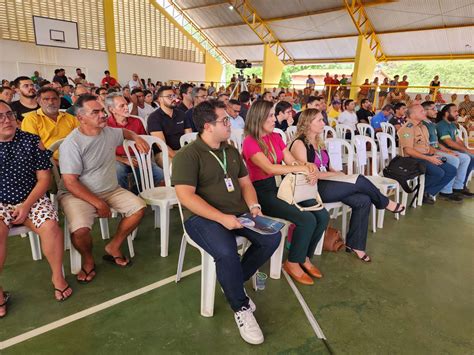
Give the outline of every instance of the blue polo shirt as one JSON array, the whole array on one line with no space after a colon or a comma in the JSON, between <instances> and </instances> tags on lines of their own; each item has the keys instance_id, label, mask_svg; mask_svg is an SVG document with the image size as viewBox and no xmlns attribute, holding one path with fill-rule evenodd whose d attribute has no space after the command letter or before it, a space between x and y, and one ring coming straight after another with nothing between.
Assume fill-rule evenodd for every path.
<instances>
[{"instance_id":1,"label":"blue polo shirt","mask_svg":"<svg viewBox=\"0 0 474 355\"><path fill-rule=\"evenodd\" d=\"M370 122L371 126L375 129L380 129L381 127L381 123L384 122L388 122L388 117L385 117L382 110L380 112L373 116Z\"/></svg>"},{"instance_id":2,"label":"blue polo shirt","mask_svg":"<svg viewBox=\"0 0 474 355\"><path fill-rule=\"evenodd\" d=\"M457 128L454 122L449 122L444 119L437 123L437 132L439 140L442 141L448 138L450 138L454 141L456 141L457 135Z\"/></svg>"}]
</instances>

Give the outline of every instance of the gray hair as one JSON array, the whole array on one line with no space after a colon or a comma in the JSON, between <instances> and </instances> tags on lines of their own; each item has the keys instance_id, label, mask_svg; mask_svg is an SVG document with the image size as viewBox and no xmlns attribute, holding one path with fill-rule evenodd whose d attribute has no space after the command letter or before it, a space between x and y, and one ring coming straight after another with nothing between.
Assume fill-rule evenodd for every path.
<instances>
[{"instance_id":1,"label":"gray hair","mask_svg":"<svg viewBox=\"0 0 474 355\"><path fill-rule=\"evenodd\" d=\"M109 107L115 108L115 98L119 97L123 97L124 96L120 93L116 92L111 92L113 93L108 94L105 99L104 102L105 108L107 109L111 108Z\"/></svg>"},{"instance_id":2,"label":"gray hair","mask_svg":"<svg viewBox=\"0 0 474 355\"><path fill-rule=\"evenodd\" d=\"M192 90L191 96L193 100L197 97L199 92L201 91L205 91L207 94L207 89L204 89L206 88L195 86Z\"/></svg>"}]
</instances>

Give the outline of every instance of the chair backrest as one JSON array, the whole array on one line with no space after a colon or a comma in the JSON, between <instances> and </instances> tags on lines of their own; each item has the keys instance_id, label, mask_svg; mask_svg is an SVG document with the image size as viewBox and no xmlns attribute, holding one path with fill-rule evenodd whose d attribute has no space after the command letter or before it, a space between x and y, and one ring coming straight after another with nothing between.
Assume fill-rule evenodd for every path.
<instances>
[{"instance_id":1,"label":"chair backrest","mask_svg":"<svg viewBox=\"0 0 474 355\"><path fill-rule=\"evenodd\" d=\"M281 136L284 143L287 144L287 137L285 133L285 132L280 129L276 128L274 128L273 132L280 134L280 136Z\"/></svg>"},{"instance_id":2,"label":"chair backrest","mask_svg":"<svg viewBox=\"0 0 474 355\"><path fill-rule=\"evenodd\" d=\"M182 135L180 138L180 146L183 147L188 144L195 140L197 137L198 132L190 132L192 133L187 133Z\"/></svg>"},{"instance_id":3,"label":"chair backrest","mask_svg":"<svg viewBox=\"0 0 474 355\"><path fill-rule=\"evenodd\" d=\"M148 132L147 127L147 121L143 118L141 116L133 115L129 115L129 117L132 117L138 119L142 122L143 126L144 127L146 132Z\"/></svg>"},{"instance_id":4,"label":"chair backrest","mask_svg":"<svg viewBox=\"0 0 474 355\"><path fill-rule=\"evenodd\" d=\"M351 140L352 140L355 134L355 133L354 129L350 126L345 124L337 124L336 127L336 132L337 138L345 139L347 133L350 132L351 134Z\"/></svg>"},{"instance_id":5,"label":"chair backrest","mask_svg":"<svg viewBox=\"0 0 474 355\"><path fill-rule=\"evenodd\" d=\"M356 155L355 161L357 169L356 173L364 175L370 161L372 162L371 171L371 175L378 176L377 163L377 146L375 142L372 138L365 136L360 135L356 135L353 140L353 144ZM371 153L372 159L369 159L367 152L367 143L369 143L371 148Z\"/></svg>"},{"instance_id":6,"label":"chair backrest","mask_svg":"<svg viewBox=\"0 0 474 355\"><path fill-rule=\"evenodd\" d=\"M154 183L152 169L152 159L154 159L154 155L152 147L154 143L159 147L162 152L164 180L167 187L171 187L170 168L168 152L168 148L165 142L157 137L145 135L139 136L144 139L150 146L150 150L145 153L140 153L137 149L134 141L126 140L124 141L123 145L132 169L136 184L140 192L154 188ZM134 166L130 150L132 151L138 163L138 167ZM137 172L140 172L140 181L139 181Z\"/></svg>"},{"instance_id":7,"label":"chair backrest","mask_svg":"<svg viewBox=\"0 0 474 355\"><path fill-rule=\"evenodd\" d=\"M331 136L330 138L337 138L337 135L335 130L330 126L324 126L323 137L324 141L325 141L329 138L328 136L330 132Z\"/></svg>"},{"instance_id":8,"label":"chair backrest","mask_svg":"<svg viewBox=\"0 0 474 355\"><path fill-rule=\"evenodd\" d=\"M396 144L395 140L390 134L381 132L377 132L376 134L380 149L380 170L384 169L393 158L397 155L397 151Z\"/></svg>"},{"instance_id":9,"label":"chair backrest","mask_svg":"<svg viewBox=\"0 0 474 355\"><path fill-rule=\"evenodd\" d=\"M347 165L347 174L353 174L354 158L354 152L353 148L350 143L343 139L339 138L329 138L325 140L325 144L327 149L330 161L330 167L337 171L343 171L343 166L345 162Z\"/></svg>"},{"instance_id":10,"label":"chair backrest","mask_svg":"<svg viewBox=\"0 0 474 355\"><path fill-rule=\"evenodd\" d=\"M469 135L466 129L466 128L461 125L459 125L458 132L458 137L463 141L465 146L468 148L470 148L469 145Z\"/></svg>"},{"instance_id":11,"label":"chair backrest","mask_svg":"<svg viewBox=\"0 0 474 355\"><path fill-rule=\"evenodd\" d=\"M328 117L328 122L329 126L334 127L337 125L337 119L333 117Z\"/></svg>"},{"instance_id":12,"label":"chair backrest","mask_svg":"<svg viewBox=\"0 0 474 355\"><path fill-rule=\"evenodd\" d=\"M373 127L369 124L363 123L359 123L357 124L356 125L357 129L360 135L367 136L367 135L371 137L373 139L375 139L375 131Z\"/></svg>"},{"instance_id":13,"label":"chair backrest","mask_svg":"<svg viewBox=\"0 0 474 355\"><path fill-rule=\"evenodd\" d=\"M229 143L233 145L236 149L237 148L240 153L242 153L242 147L244 135L244 131L243 129L233 128L231 130L231 135L229 139Z\"/></svg>"},{"instance_id":14,"label":"chair backrest","mask_svg":"<svg viewBox=\"0 0 474 355\"><path fill-rule=\"evenodd\" d=\"M287 135L288 142L291 142L293 140L297 130L297 126L289 126L286 131L286 135Z\"/></svg>"},{"instance_id":15,"label":"chair backrest","mask_svg":"<svg viewBox=\"0 0 474 355\"><path fill-rule=\"evenodd\" d=\"M395 138L396 134L396 130L394 126L388 122L381 122L381 126L382 130L383 133L387 133L391 135L394 138L392 139L397 139Z\"/></svg>"},{"instance_id":16,"label":"chair backrest","mask_svg":"<svg viewBox=\"0 0 474 355\"><path fill-rule=\"evenodd\" d=\"M57 168L56 163L54 160L52 156L51 159L53 166L52 170L55 183L59 188L60 178L61 178L60 175L58 167ZM62 143L63 143L64 139L60 139L52 144L48 149L49 150L53 152L53 153L57 151Z\"/></svg>"}]
</instances>

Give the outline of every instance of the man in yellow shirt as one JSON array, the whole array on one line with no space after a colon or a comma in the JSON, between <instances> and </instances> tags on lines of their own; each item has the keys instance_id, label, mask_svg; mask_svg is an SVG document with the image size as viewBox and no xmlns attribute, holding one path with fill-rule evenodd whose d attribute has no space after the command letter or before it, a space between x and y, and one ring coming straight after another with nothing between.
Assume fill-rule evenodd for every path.
<instances>
[{"instance_id":1,"label":"man in yellow shirt","mask_svg":"<svg viewBox=\"0 0 474 355\"><path fill-rule=\"evenodd\" d=\"M59 112L60 102L60 94L56 89L49 87L42 87L37 94L38 102L40 106L38 110L30 112L25 115L21 125L23 131L38 135L46 148L48 148L55 142L68 136L73 130L79 126L78 120L73 116L65 112ZM54 158L58 161L58 151L55 151Z\"/></svg>"},{"instance_id":2,"label":"man in yellow shirt","mask_svg":"<svg viewBox=\"0 0 474 355\"><path fill-rule=\"evenodd\" d=\"M333 100L331 105L327 114L329 119L330 123L333 122L332 123L336 121L337 123L337 120L341 112L341 102L337 100ZM331 126L335 127L335 124L331 124Z\"/></svg>"}]
</instances>

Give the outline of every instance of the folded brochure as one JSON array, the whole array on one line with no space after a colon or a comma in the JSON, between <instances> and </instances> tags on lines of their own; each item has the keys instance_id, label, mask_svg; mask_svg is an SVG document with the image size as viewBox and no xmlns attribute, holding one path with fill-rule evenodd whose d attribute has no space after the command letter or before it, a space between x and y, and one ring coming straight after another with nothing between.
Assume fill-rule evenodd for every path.
<instances>
[{"instance_id":1,"label":"folded brochure","mask_svg":"<svg viewBox=\"0 0 474 355\"><path fill-rule=\"evenodd\" d=\"M238 217L239 222L246 228L247 228L261 234L274 234L278 232L283 228L285 224L276 220L272 219L268 217L260 216L253 217L250 213L246 213Z\"/></svg>"}]
</instances>

